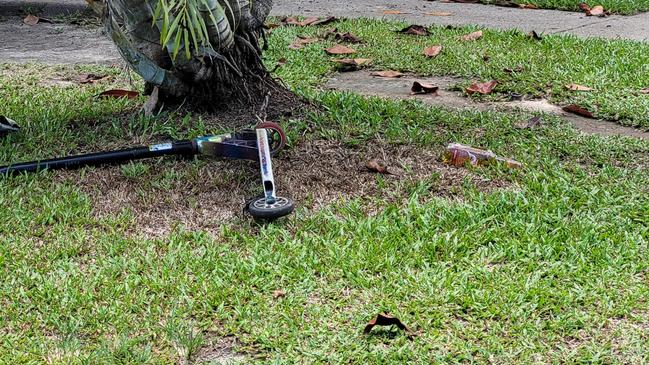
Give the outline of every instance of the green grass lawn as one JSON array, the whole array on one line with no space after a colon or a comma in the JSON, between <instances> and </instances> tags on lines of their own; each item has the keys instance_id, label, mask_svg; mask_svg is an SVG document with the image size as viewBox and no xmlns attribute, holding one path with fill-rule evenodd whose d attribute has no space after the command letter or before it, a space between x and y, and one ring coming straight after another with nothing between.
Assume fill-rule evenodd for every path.
<instances>
[{"instance_id":1,"label":"green grass lawn","mask_svg":"<svg viewBox=\"0 0 649 365\"><path fill-rule=\"evenodd\" d=\"M583 136L563 120L545 114L542 129L524 130L514 127L531 116L524 113L455 111L429 107L413 101L396 102L313 89L332 69L317 43L301 51L285 52L288 64L278 72L290 84L323 108L300 120L283 120L292 137L292 147L314 140L341 140L349 149L364 143L404 144L441 153L447 142L458 142L489 149L525 163L525 169L513 171L495 165L470 171L486 181L501 181L500 188L487 192L465 179L453 184L462 193L453 199L436 193L446 187L436 177L397 187L405 198L397 202L379 198L341 200L315 212L302 206L291 218L263 226L239 218L226 222L217 234L178 228L157 238L138 232L130 205L119 215L97 216L98 203L76 186L55 173L0 178L0 364L179 364L215 340L236 335L235 351L246 358L241 363L352 363L356 364L437 363L643 363L649 361L649 285L649 142L638 139ZM0 114L11 116L25 126L22 132L0 140L0 165L11 161L205 133L212 127L196 116L169 115L153 118L125 117L115 113L132 112L140 101L95 100L91 97L107 87L129 87L127 76L118 69L102 67L61 67L1 65L0 70ZM340 29L352 29L367 40L360 54L374 57L376 66L446 74L468 60L460 74L489 78L506 62L494 50L511 48L512 65L523 61L523 49L532 53L540 72L557 84L593 81L592 87L603 88L585 66L544 66L520 34L486 32L484 44L450 45L438 59L410 64L419 45L428 42L407 38L397 44L401 57L391 56L377 39L398 25L369 22L338 23ZM598 58L605 49L641 57L642 45L620 42L585 42L574 39L553 37L542 41L548 60L581 45L591 64L609 64L605 71L626 94L643 84L635 62L618 69L612 57ZM378 329L371 336L361 333L366 322L382 310L399 317L419 334L411 340L396 330ZM47 86L47 80L85 72L113 75L114 80L96 85ZM273 63L299 29L275 30L268 61ZM211 164L195 160L184 168L169 160L148 163L189 178L193 169L209 169ZM528 74L501 87L532 93L535 80ZM145 189L151 174L123 172L132 176L133 189ZM482 53L469 48L490 46L493 66L481 65ZM436 31L431 40L451 39L464 31ZM555 70L559 67L581 70L572 78ZM392 177L375 176L379 190ZM558 101L573 98L556 87ZM623 106L632 110L643 107L617 101ZM282 290L286 296L274 299L275 290ZM545 41L565 47L562 53Z\"/></svg>"},{"instance_id":2,"label":"green grass lawn","mask_svg":"<svg viewBox=\"0 0 649 365\"><path fill-rule=\"evenodd\" d=\"M631 15L639 12L643 12L649 10L649 1L645 0L603 0L599 1L587 1L586 3L592 7L598 5L602 5L608 12L624 15ZM566 0L515 0L512 2L519 4L531 4L535 5L539 8L546 9L556 9L561 10L581 12L579 8L580 1ZM481 2L485 4L498 4L498 0L482 0Z\"/></svg>"},{"instance_id":3,"label":"green grass lawn","mask_svg":"<svg viewBox=\"0 0 649 365\"><path fill-rule=\"evenodd\" d=\"M459 87L467 87L471 80L484 81L495 79L500 82L490 100L506 99L511 92L521 94L528 98L546 97L552 102L562 105L576 103L594 112L596 117L616 121L622 124L649 129L649 94L640 94L640 90L649 88L649 44L640 42L614 40L584 39L571 36L545 36L539 42L518 31L506 31L484 30L484 38L471 42L460 41L460 37L477 29L469 27L450 29L432 26L430 37L404 35L395 33L407 24L370 20L348 20L335 23L330 27L281 27L274 30L267 57L272 68L281 57L288 62L276 72L293 85L316 86L335 69L335 65L322 50L332 45L332 41L323 41L306 45L303 49L293 50L288 48L298 35L309 36L324 35L327 29L336 26L340 32L351 32L363 40L363 44L350 46L358 51L352 58L373 58L373 70L392 69L424 75L452 75L466 78L466 82L460 83ZM443 50L434 60L421 55L424 48L433 45L443 45ZM573 83L594 88L591 92L569 91L564 87Z\"/></svg>"}]
</instances>

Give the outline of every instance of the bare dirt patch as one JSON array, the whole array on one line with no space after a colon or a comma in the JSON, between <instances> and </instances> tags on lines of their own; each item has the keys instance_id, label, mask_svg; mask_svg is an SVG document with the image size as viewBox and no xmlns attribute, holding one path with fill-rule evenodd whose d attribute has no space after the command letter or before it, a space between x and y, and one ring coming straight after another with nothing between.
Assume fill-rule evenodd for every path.
<instances>
[{"instance_id":1,"label":"bare dirt patch","mask_svg":"<svg viewBox=\"0 0 649 365\"><path fill-rule=\"evenodd\" d=\"M133 213L135 222L133 232L151 237L164 236L177 226L216 233L223 224L238 218L249 219L243 212L244 203L261 192L257 163L246 161L216 160L198 164L183 160L171 162L167 160L147 163L150 172L141 177L127 178L120 167L89 169L83 174L72 171L57 172L65 182L76 185L91 198L95 214L99 217L113 217L125 211ZM383 145L377 142L358 147L345 146L338 142L317 140L300 143L273 160L279 194L293 198L299 206L315 211L333 202L357 198L366 199L376 198L388 201L399 201L408 195L408 188L425 179L429 184L424 195L461 198L463 185L470 181L478 190L487 191L507 186L506 182L483 178L466 169L450 167L439 161L441 150L426 150L408 146ZM369 172L364 164L371 159L381 159L395 174L385 175Z\"/></svg>"},{"instance_id":2,"label":"bare dirt patch","mask_svg":"<svg viewBox=\"0 0 649 365\"><path fill-rule=\"evenodd\" d=\"M627 316L610 318L605 320L598 328L587 330L579 330L575 335L566 337L563 341L562 346L570 353L574 353L583 347L596 345L602 348L609 348L610 354L617 362L628 364L643 363L646 359L643 358L640 349L644 348L649 334L649 319L646 311L636 310Z\"/></svg>"},{"instance_id":3,"label":"bare dirt patch","mask_svg":"<svg viewBox=\"0 0 649 365\"><path fill-rule=\"evenodd\" d=\"M239 354L234 351L238 342L236 338L231 336L227 337L214 336L206 339L206 343L193 358L190 364L200 365L204 364L223 365L243 364L246 359L244 355Z\"/></svg>"},{"instance_id":4,"label":"bare dirt patch","mask_svg":"<svg viewBox=\"0 0 649 365\"><path fill-rule=\"evenodd\" d=\"M308 111L315 110L317 107L305 99L295 94L281 85L277 84L270 89L266 90L266 93L259 93L248 98L238 99L232 99L227 103L215 105L210 105L206 111L201 116L207 125L220 127L234 130L255 125L262 120L275 121L286 119L302 119ZM205 105L195 105L194 109L188 108L188 112L202 108Z\"/></svg>"}]
</instances>

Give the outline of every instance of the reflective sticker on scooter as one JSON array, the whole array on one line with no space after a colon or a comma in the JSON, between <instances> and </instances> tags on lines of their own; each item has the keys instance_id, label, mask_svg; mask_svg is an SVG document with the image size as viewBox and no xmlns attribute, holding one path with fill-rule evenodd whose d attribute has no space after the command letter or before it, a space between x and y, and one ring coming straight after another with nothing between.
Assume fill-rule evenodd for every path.
<instances>
[{"instance_id":1,"label":"reflective sticker on scooter","mask_svg":"<svg viewBox=\"0 0 649 365\"><path fill-rule=\"evenodd\" d=\"M163 144L151 145L149 148L149 150L153 152L158 151L171 150L172 148L172 143L165 143Z\"/></svg>"},{"instance_id":2,"label":"reflective sticker on scooter","mask_svg":"<svg viewBox=\"0 0 649 365\"><path fill-rule=\"evenodd\" d=\"M260 162L262 170L262 174L264 175L268 175L268 163L266 157L266 142L262 137L258 138L258 148L260 152Z\"/></svg>"}]
</instances>

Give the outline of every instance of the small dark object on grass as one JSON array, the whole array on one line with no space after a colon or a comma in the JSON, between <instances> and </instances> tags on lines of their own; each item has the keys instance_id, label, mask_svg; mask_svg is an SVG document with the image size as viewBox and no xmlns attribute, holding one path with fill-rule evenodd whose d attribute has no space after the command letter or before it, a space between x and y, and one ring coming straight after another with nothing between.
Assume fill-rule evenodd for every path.
<instances>
[{"instance_id":1,"label":"small dark object on grass","mask_svg":"<svg viewBox=\"0 0 649 365\"><path fill-rule=\"evenodd\" d=\"M394 325L398 328L404 331L409 338L411 338L416 335L412 330L402 323L400 319L392 316L386 313L379 313L376 317L368 322L364 329L364 333L368 335L375 326L390 326Z\"/></svg>"},{"instance_id":2,"label":"small dark object on grass","mask_svg":"<svg viewBox=\"0 0 649 365\"><path fill-rule=\"evenodd\" d=\"M4 136L10 133L19 131L20 130L20 126L14 121L4 116L0 116L0 136Z\"/></svg>"},{"instance_id":3,"label":"small dark object on grass","mask_svg":"<svg viewBox=\"0 0 649 365\"><path fill-rule=\"evenodd\" d=\"M502 70L505 72L511 74L517 72L522 72L525 70L524 67L525 66L519 65L512 69L507 67Z\"/></svg>"},{"instance_id":4,"label":"small dark object on grass","mask_svg":"<svg viewBox=\"0 0 649 365\"><path fill-rule=\"evenodd\" d=\"M402 29L397 33L414 35L419 36L424 36L429 35L431 34L429 30L425 27L421 25L411 25L407 27Z\"/></svg>"},{"instance_id":5,"label":"small dark object on grass","mask_svg":"<svg viewBox=\"0 0 649 365\"><path fill-rule=\"evenodd\" d=\"M540 116L535 116L526 122L522 122L522 123L516 125L516 128L521 129L532 129L540 126L542 122L542 117Z\"/></svg>"},{"instance_id":6,"label":"small dark object on grass","mask_svg":"<svg viewBox=\"0 0 649 365\"><path fill-rule=\"evenodd\" d=\"M522 94L514 93L510 93L509 96L510 101L521 101L523 99L523 95Z\"/></svg>"},{"instance_id":7,"label":"small dark object on grass","mask_svg":"<svg viewBox=\"0 0 649 365\"><path fill-rule=\"evenodd\" d=\"M343 42L353 43L358 44L356 43L361 43L361 40L350 32L346 32L348 33L338 34L336 35L336 39Z\"/></svg>"}]
</instances>

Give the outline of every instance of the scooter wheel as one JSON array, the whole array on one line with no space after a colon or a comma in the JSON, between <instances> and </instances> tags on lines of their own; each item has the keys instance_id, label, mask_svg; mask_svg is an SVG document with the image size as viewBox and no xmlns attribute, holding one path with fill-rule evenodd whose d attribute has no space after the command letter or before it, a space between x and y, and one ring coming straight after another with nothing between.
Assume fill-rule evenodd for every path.
<instances>
[{"instance_id":1,"label":"scooter wheel","mask_svg":"<svg viewBox=\"0 0 649 365\"><path fill-rule=\"evenodd\" d=\"M274 155L278 152L285 147L287 140L286 134L285 133L279 124L272 122L261 122L254 128L259 129L266 129L268 134L271 155Z\"/></svg>"},{"instance_id":2,"label":"scooter wheel","mask_svg":"<svg viewBox=\"0 0 649 365\"><path fill-rule=\"evenodd\" d=\"M253 200L249 203L247 207L248 212L256 219L274 220L292 213L294 209L294 204L292 200L287 198L277 197L275 203L271 204L267 203L265 198L264 197Z\"/></svg>"}]
</instances>

